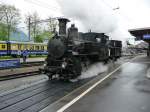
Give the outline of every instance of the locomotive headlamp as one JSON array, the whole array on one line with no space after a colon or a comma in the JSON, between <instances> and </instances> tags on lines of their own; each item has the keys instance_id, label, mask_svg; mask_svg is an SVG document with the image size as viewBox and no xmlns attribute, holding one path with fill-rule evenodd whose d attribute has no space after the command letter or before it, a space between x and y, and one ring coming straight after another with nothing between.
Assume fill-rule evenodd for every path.
<instances>
[{"instance_id":1,"label":"locomotive headlamp","mask_svg":"<svg viewBox=\"0 0 150 112\"><path fill-rule=\"evenodd\" d=\"M78 55L80 53L73 51L72 54L74 55Z\"/></svg>"},{"instance_id":2,"label":"locomotive headlamp","mask_svg":"<svg viewBox=\"0 0 150 112\"><path fill-rule=\"evenodd\" d=\"M44 66L45 68L47 64L45 62Z\"/></svg>"},{"instance_id":3,"label":"locomotive headlamp","mask_svg":"<svg viewBox=\"0 0 150 112\"><path fill-rule=\"evenodd\" d=\"M47 66L47 62L46 61L43 65L45 68Z\"/></svg>"},{"instance_id":4,"label":"locomotive headlamp","mask_svg":"<svg viewBox=\"0 0 150 112\"><path fill-rule=\"evenodd\" d=\"M100 44L101 40L100 38L96 38L97 42L99 42Z\"/></svg>"},{"instance_id":5,"label":"locomotive headlamp","mask_svg":"<svg viewBox=\"0 0 150 112\"><path fill-rule=\"evenodd\" d=\"M67 65L67 62L63 62L62 64L62 68L65 69Z\"/></svg>"}]
</instances>

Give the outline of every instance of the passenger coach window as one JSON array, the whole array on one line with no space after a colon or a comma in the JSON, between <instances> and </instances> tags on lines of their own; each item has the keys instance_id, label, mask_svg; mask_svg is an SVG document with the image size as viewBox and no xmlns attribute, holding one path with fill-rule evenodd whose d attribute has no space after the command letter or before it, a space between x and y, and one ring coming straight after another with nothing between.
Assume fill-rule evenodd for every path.
<instances>
[{"instance_id":1,"label":"passenger coach window","mask_svg":"<svg viewBox=\"0 0 150 112\"><path fill-rule=\"evenodd\" d=\"M34 47L37 49L35 50L39 50L39 46Z\"/></svg>"},{"instance_id":2,"label":"passenger coach window","mask_svg":"<svg viewBox=\"0 0 150 112\"><path fill-rule=\"evenodd\" d=\"M27 49L27 45L24 45L24 49Z\"/></svg>"},{"instance_id":3,"label":"passenger coach window","mask_svg":"<svg viewBox=\"0 0 150 112\"><path fill-rule=\"evenodd\" d=\"M30 50L34 50L34 46L30 46Z\"/></svg>"},{"instance_id":4,"label":"passenger coach window","mask_svg":"<svg viewBox=\"0 0 150 112\"><path fill-rule=\"evenodd\" d=\"M2 45L2 49L5 49L7 47L4 45Z\"/></svg>"},{"instance_id":5,"label":"passenger coach window","mask_svg":"<svg viewBox=\"0 0 150 112\"><path fill-rule=\"evenodd\" d=\"M44 46L41 46L41 50L44 50Z\"/></svg>"},{"instance_id":6,"label":"passenger coach window","mask_svg":"<svg viewBox=\"0 0 150 112\"><path fill-rule=\"evenodd\" d=\"M21 45L19 43L18 48L18 50L21 50Z\"/></svg>"}]
</instances>

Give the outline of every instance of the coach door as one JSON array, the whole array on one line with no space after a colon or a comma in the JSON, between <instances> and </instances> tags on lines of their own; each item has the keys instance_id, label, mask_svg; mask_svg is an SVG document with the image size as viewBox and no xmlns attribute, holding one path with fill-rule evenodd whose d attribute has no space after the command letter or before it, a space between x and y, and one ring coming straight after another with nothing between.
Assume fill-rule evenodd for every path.
<instances>
[{"instance_id":1,"label":"coach door","mask_svg":"<svg viewBox=\"0 0 150 112\"><path fill-rule=\"evenodd\" d=\"M7 54L10 55L11 55L11 43L9 41L7 44Z\"/></svg>"}]
</instances>

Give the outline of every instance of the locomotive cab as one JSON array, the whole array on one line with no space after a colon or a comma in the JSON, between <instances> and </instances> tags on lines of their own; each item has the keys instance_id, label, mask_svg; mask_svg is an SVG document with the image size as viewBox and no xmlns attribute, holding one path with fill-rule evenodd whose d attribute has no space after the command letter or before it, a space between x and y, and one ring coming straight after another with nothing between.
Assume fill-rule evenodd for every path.
<instances>
[{"instance_id":1,"label":"locomotive cab","mask_svg":"<svg viewBox=\"0 0 150 112\"><path fill-rule=\"evenodd\" d=\"M117 40L110 40L108 41L109 51L109 58L115 60L116 60L121 57L122 51L121 53L122 49L122 42Z\"/></svg>"}]
</instances>

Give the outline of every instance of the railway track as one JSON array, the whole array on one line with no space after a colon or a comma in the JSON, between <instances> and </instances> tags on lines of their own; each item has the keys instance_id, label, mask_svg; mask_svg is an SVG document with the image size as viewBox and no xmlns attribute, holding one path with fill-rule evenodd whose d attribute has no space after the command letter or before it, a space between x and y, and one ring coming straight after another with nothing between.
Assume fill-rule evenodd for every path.
<instances>
[{"instance_id":1,"label":"railway track","mask_svg":"<svg viewBox=\"0 0 150 112\"><path fill-rule=\"evenodd\" d=\"M15 74L10 75L0 76L0 81L3 81L13 79L24 77L32 76L35 75L39 75L39 71L34 71L32 72L28 72Z\"/></svg>"},{"instance_id":2,"label":"railway track","mask_svg":"<svg viewBox=\"0 0 150 112\"><path fill-rule=\"evenodd\" d=\"M37 75L39 75L39 68L42 67L43 63L42 61L38 62L26 63L22 63L20 67L18 68L3 69L0 70L0 81L8 80L18 78L30 76Z\"/></svg>"},{"instance_id":3,"label":"railway track","mask_svg":"<svg viewBox=\"0 0 150 112\"><path fill-rule=\"evenodd\" d=\"M33 62L23 63L22 62L21 67L29 67L36 66L43 65L44 61L36 61L38 62Z\"/></svg>"},{"instance_id":4,"label":"railway track","mask_svg":"<svg viewBox=\"0 0 150 112\"><path fill-rule=\"evenodd\" d=\"M6 95L0 96L0 112L38 112L46 107L50 104L54 103L56 101L69 93L75 89L81 86L90 80L91 79L87 79L77 82L73 83L69 82L63 82L55 80L51 81L47 81L30 87L22 90L16 91Z\"/></svg>"}]
</instances>

